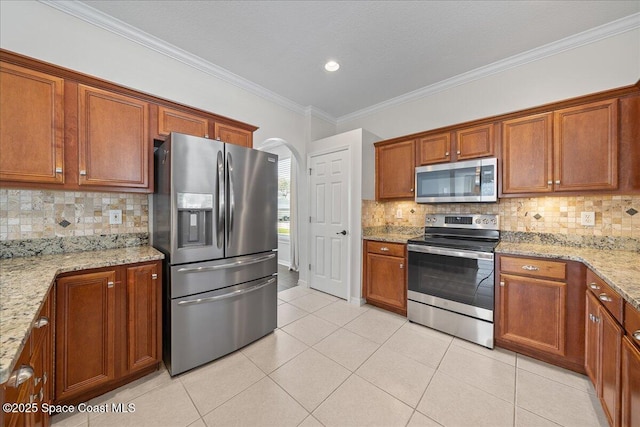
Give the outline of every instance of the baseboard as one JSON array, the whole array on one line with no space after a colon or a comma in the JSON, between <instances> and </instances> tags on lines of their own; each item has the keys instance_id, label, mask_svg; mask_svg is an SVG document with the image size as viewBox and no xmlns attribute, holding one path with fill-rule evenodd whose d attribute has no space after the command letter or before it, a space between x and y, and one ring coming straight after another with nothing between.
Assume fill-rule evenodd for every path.
<instances>
[{"instance_id":1,"label":"baseboard","mask_svg":"<svg viewBox=\"0 0 640 427\"><path fill-rule=\"evenodd\" d=\"M366 304L366 300L364 298L352 297L351 297L349 302L352 304L359 306Z\"/></svg>"},{"instance_id":2,"label":"baseboard","mask_svg":"<svg viewBox=\"0 0 640 427\"><path fill-rule=\"evenodd\" d=\"M305 288L309 288L309 285L307 281L305 280L298 280L298 286L305 287Z\"/></svg>"}]
</instances>

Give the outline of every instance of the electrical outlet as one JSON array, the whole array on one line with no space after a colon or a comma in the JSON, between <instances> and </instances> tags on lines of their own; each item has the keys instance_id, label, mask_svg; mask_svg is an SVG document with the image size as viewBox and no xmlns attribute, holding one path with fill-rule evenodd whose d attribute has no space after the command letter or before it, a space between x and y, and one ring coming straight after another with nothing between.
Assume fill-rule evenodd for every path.
<instances>
[{"instance_id":1,"label":"electrical outlet","mask_svg":"<svg viewBox=\"0 0 640 427\"><path fill-rule=\"evenodd\" d=\"M595 212L581 212L581 225L586 226L595 226Z\"/></svg>"},{"instance_id":2,"label":"electrical outlet","mask_svg":"<svg viewBox=\"0 0 640 427\"><path fill-rule=\"evenodd\" d=\"M122 224L122 210L109 210L109 224L113 225Z\"/></svg>"},{"instance_id":3,"label":"electrical outlet","mask_svg":"<svg viewBox=\"0 0 640 427\"><path fill-rule=\"evenodd\" d=\"M399 207L396 212L396 218L398 219L402 219L403 217L402 211Z\"/></svg>"}]
</instances>

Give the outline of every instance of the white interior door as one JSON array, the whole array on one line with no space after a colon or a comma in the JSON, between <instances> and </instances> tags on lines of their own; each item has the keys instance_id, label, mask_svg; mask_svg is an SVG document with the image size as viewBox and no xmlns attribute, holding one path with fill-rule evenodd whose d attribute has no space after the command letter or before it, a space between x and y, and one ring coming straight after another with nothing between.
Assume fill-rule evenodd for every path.
<instances>
[{"instance_id":1,"label":"white interior door","mask_svg":"<svg viewBox=\"0 0 640 427\"><path fill-rule=\"evenodd\" d=\"M349 171L350 157L350 150L345 148L334 152L311 156L309 160L310 174L310 272L309 283L310 287L348 300L349 279L349 270L348 259L351 236L348 228L350 208L348 204L350 179Z\"/></svg>"}]
</instances>

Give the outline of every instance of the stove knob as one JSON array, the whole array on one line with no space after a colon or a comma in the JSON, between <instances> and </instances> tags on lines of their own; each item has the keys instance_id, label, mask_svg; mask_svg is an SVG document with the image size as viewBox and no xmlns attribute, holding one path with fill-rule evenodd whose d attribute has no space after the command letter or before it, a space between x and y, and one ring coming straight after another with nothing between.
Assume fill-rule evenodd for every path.
<instances>
[{"instance_id":1,"label":"stove knob","mask_svg":"<svg viewBox=\"0 0 640 427\"><path fill-rule=\"evenodd\" d=\"M483 223L486 224L488 224L489 220L488 222L488 219L484 218L486 219L483 219Z\"/></svg>"},{"instance_id":2,"label":"stove knob","mask_svg":"<svg viewBox=\"0 0 640 427\"><path fill-rule=\"evenodd\" d=\"M492 219L491 222L494 226L497 222L496 219Z\"/></svg>"},{"instance_id":3,"label":"stove knob","mask_svg":"<svg viewBox=\"0 0 640 427\"><path fill-rule=\"evenodd\" d=\"M475 220L476 224L480 224L481 222L482 221L478 218Z\"/></svg>"}]
</instances>

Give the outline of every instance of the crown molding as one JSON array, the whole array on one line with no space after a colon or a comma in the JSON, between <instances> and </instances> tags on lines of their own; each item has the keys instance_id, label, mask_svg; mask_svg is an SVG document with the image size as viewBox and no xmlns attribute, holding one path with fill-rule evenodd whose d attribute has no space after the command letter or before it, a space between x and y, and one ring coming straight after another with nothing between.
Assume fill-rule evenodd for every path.
<instances>
[{"instance_id":1,"label":"crown molding","mask_svg":"<svg viewBox=\"0 0 640 427\"><path fill-rule=\"evenodd\" d=\"M104 13L81 2L64 0L60 1L46 0L37 0L41 3L132 41L185 64L265 99L300 115L306 115L307 108L295 102L214 64L128 24ZM322 113L330 117L328 113ZM330 118L335 122L336 118Z\"/></svg>"},{"instance_id":2,"label":"crown molding","mask_svg":"<svg viewBox=\"0 0 640 427\"><path fill-rule=\"evenodd\" d=\"M309 106L305 108L305 115L309 117L315 117L323 120L328 122L333 125L337 125L337 119L324 111L316 107Z\"/></svg>"},{"instance_id":3,"label":"crown molding","mask_svg":"<svg viewBox=\"0 0 640 427\"><path fill-rule=\"evenodd\" d=\"M480 79L513 68L570 50L588 44L629 31L640 28L640 12L568 37L510 57L433 84L340 117L336 120L338 125L379 112L390 107L427 97L439 92Z\"/></svg>"}]
</instances>

